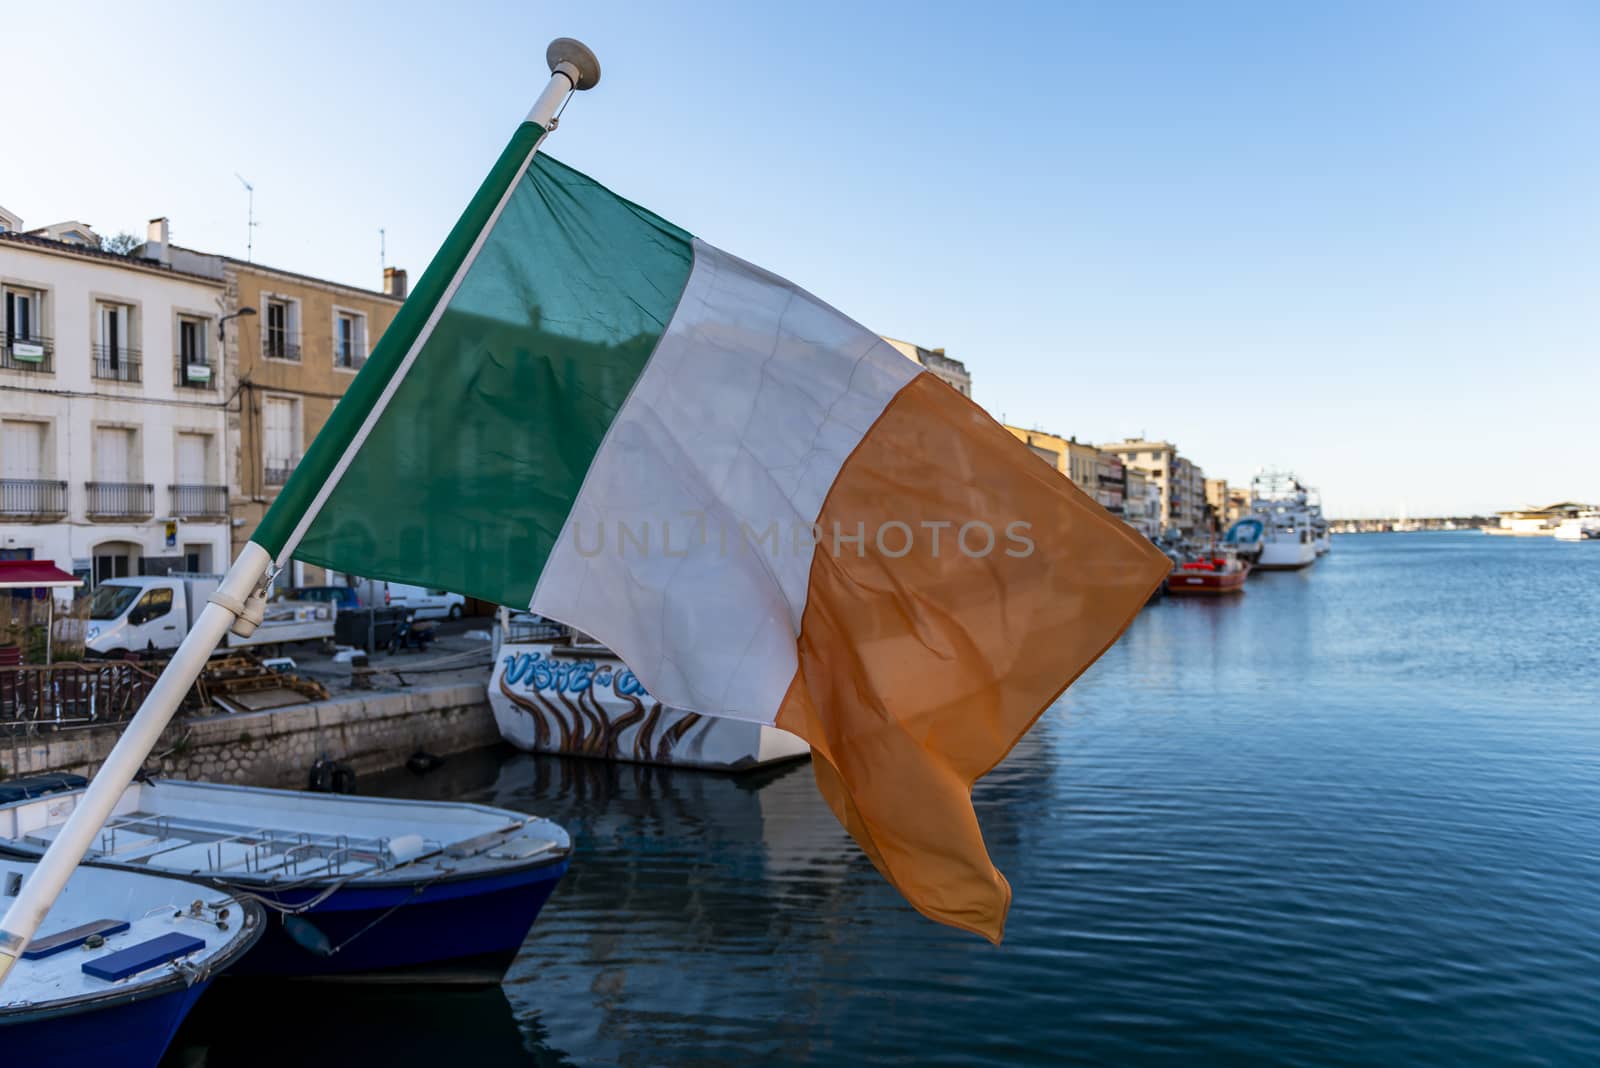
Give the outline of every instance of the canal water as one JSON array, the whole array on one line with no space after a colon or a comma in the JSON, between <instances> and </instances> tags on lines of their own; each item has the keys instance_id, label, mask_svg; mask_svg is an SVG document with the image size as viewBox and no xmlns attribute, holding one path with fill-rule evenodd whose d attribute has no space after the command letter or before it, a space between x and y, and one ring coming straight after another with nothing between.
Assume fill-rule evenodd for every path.
<instances>
[{"instance_id":1,"label":"canal water","mask_svg":"<svg viewBox=\"0 0 1600 1068\"><path fill-rule=\"evenodd\" d=\"M831 820L804 765L738 778L491 751L453 759L425 778L402 772L362 786L398 796L467 798L553 817L573 831L579 853L501 989L464 995L282 988L204 1002L175 1045L169 1064L601 1065L825 1063L1194 1065L1576 1065L1600 1062L1600 545L1453 533L1345 536L1310 571L1252 576L1245 596L1224 602L1168 600L1150 607L974 793L987 840L1016 897L1002 947L925 922L894 895Z\"/></svg>"}]
</instances>

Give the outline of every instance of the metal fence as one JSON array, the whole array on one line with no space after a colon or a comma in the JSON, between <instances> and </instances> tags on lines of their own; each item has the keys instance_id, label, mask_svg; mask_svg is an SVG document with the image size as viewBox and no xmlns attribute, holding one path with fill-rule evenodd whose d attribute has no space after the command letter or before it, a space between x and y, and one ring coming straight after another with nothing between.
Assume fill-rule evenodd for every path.
<instances>
[{"instance_id":1,"label":"metal fence","mask_svg":"<svg viewBox=\"0 0 1600 1068\"><path fill-rule=\"evenodd\" d=\"M0 338L0 369L47 373L53 372L53 345L51 339L43 336Z\"/></svg>"},{"instance_id":2,"label":"metal fence","mask_svg":"<svg viewBox=\"0 0 1600 1068\"><path fill-rule=\"evenodd\" d=\"M299 334L273 330L268 327L263 336L263 356L267 358L299 362L302 356L301 343Z\"/></svg>"},{"instance_id":3,"label":"metal fence","mask_svg":"<svg viewBox=\"0 0 1600 1068\"><path fill-rule=\"evenodd\" d=\"M175 385L180 388L203 389L215 389L218 384L216 380L217 369L214 363L208 359L187 357L180 352L176 357Z\"/></svg>"},{"instance_id":4,"label":"metal fence","mask_svg":"<svg viewBox=\"0 0 1600 1068\"><path fill-rule=\"evenodd\" d=\"M153 485L115 482L87 482L86 486L88 493L88 514L92 516L147 516L153 514Z\"/></svg>"},{"instance_id":5,"label":"metal fence","mask_svg":"<svg viewBox=\"0 0 1600 1068\"><path fill-rule=\"evenodd\" d=\"M226 485L175 484L168 487L173 515L195 518L228 515L228 493Z\"/></svg>"},{"instance_id":6,"label":"metal fence","mask_svg":"<svg viewBox=\"0 0 1600 1068\"><path fill-rule=\"evenodd\" d=\"M0 735L14 736L124 722L133 716L156 681L157 674L138 664L110 661L0 667Z\"/></svg>"},{"instance_id":7,"label":"metal fence","mask_svg":"<svg viewBox=\"0 0 1600 1068\"><path fill-rule=\"evenodd\" d=\"M269 485L281 485L287 482L299 461L299 457L285 459L268 457L264 464L264 474L265 482Z\"/></svg>"},{"instance_id":8,"label":"metal fence","mask_svg":"<svg viewBox=\"0 0 1600 1068\"><path fill-rule=\"evenodd\" d=\"M0 515L12 517L22 516L33 517L64 515L67 511L67 485L65 481L8 478L0 480Z\"/></svg>"},{"instance_id":9,"label":"metal fence","mask_svg":"<svg viewBox=\"0 0 1600 1068\"><path fill-rule=\"evenodd\" d=\"M142 382L140 350L132 348L101 345L92 345L93 361L93 378L133 383Z\"/></svg>"}]
</instances>

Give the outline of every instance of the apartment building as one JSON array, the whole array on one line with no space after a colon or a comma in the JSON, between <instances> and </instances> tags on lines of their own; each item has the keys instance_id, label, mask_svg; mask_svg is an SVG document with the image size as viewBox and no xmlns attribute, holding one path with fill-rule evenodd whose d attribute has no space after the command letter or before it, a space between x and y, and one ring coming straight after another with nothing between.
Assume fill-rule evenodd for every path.
<instances>
[{"instance_id":1,"label":"apartment building","mask_svg":"<svg viewBox=\"0 0 1600 1068\"><path fill-rule=\"evenodd\" d=\"M1126 469L1120 457L1113 453L1097 450L1097 499L1100 504L1113 514L1121 516L1124 512L1127 482Z\"/></svg>"},{"instance_id":2,"label":"apartment building","mask_svg":"<svg viewBox=\"0 0 1600 1068\"><path fill-rule=\"evenodd\" d=\"M1034 452L1053 466L1093 499L1103 504L1100 479L1100 453L1094 446L1078 442L1075 437L1066 437L1035 429L1029 429L1003 424L1006 430L1029 446Z\"/></svg>"},{"instance_id":3,"label":"apartment building","mask_svg":"<svg viewBox=\"0 0 1600 1068\"><path fill-rule=\"evenodd\" d=\"M90 581L180 568L207 570L223 567L229 559L225 400L218 333L224 316L224 287L221 280L178 268L169 261L166 219L152 220L144 251L126 256L104 250L93 228L77 220L28 231L13 213L0 212L0 302L5 317L0 342L0 558L50 560Z\"/></svg>"},{"instance_id":4,"label":"apartment building","mask_svg":"<svg viewBox=\"0 0 1600 1068\"><path fill-rule=\"evenodd\" d=\"M239 397L228 428L235 448L230 483L235 551L247 540L405 300L406 273L390 267L385 273L385 291L364 289L239 260L224 259L221 266L231 308L255 308L255 314L240 316L231 353L229 380Z\"/></svg>"},{"instance_id":5,"label":"apartment building","mask_svg":"<svg viewBox=\"0 0 1600 1068\"><path fill-rule=\"evenodd\" d=\"M1133 466L1125 466L1125 490L1123 514L1124 521L1147 537L1156 538L1161 532L1160 500L1156 487L1142 470Z\"/></svg>"},{"instance_id":6,"label":"apartment building","mask_svg":"<svg viewBox=\"0 0 1600 1068\"><path fill-rule=\"evenodd\" d=\"M943 348L928 349L908 342L884 336L882 339L907 357L925 368L968 398L972 397L972 378L963 361L948 357Z\"/></svg>"},{"instance_id":7,"label":"apartment building","mask_svg":"<svg viewBox=\"0 0 1600 1068\"><path fill-rule=\"evenodd\" d=\"M1251 499L1249 490L1230 486L1225 479L1205 479L1205 489L1206 505L1215 521L1219 533L1225 531L1234 521L1250 513Z\"/></svg>"},{"instance_id":8,"label":"apartment building","mask_svg":"<svg viewBox=\"0 0 1600 1068\"><path fill-rule=\"evenodd\" d=\"M1202 470L1180 454L1176 446L1169 442L1129 439L1100 446L1104 450L1120 457L1126 468L1139 470L1156 491L1160 529L1165 531L1174 529L1187 536L1204 530L1205 502L1205 482Z\"/></svg>"}]
</instances>

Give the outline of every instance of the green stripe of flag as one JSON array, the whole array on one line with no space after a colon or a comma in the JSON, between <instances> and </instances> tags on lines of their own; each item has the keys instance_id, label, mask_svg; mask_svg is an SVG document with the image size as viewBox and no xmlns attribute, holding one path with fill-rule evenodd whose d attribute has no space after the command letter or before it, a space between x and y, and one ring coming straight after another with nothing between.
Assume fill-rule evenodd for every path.
<instances>
[{"instance_id":1,"label":"green stripe of flag","mask_svg":"<svg viewBox=\"0 0 1600 1068\"><path fill-rule=\"evenodd\" d=\"M368 437L293 554L299 559L358 575L431 585L505 604L526 605L601 441L669 323L693 264L690 235L543 155L535 156L458 289ZM321 433L255 538L275 555L392 376L539 134L526 138L523 127ZM478 214L477 229L461 231Z\"/></svg>"}]
</instances>

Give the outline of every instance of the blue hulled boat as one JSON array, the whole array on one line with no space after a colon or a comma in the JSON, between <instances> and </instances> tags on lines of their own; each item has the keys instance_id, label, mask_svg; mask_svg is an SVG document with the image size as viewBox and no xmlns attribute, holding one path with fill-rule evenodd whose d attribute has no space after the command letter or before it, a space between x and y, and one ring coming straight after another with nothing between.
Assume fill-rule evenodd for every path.
<instances>
[{"instance_id":1,"label":"blue hulled boat","mask_svg":"<svg viewBox=\"0 0 1600 1068\"><path fill-rule=\"evenodd\" d=\"M402 982L490 984L500 981L570 860L571 840L554 822L481 805L357 797L156 779L130 785L83 862L90 868L159 873L203 884L213 896L258 904L268 911L264 934L252 952L230 969L230 975ZM71 813L82 790L70 790L0 805L0 850L29 857L42 854Z\"/></svg>"},{"instance_id":2,"label":"blue hulled boat","mask_svg":"<svg viewBox=\"0 0 1600 1068\"><path fill-rule=\"evenodd\" d=\"M0 987L0 1054L9 1065L91 1064L108 1068L156 1065L186 1015L217 973L241 960L257 942L265 927L260 905L229 901L173 877L103 869L79 869L72 875L41 929ZM35 866L31 861L0 857L0 893L13 897Z\"/></svg>"}]
</instances>

